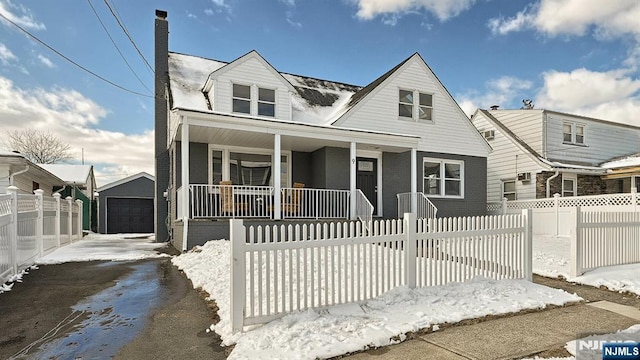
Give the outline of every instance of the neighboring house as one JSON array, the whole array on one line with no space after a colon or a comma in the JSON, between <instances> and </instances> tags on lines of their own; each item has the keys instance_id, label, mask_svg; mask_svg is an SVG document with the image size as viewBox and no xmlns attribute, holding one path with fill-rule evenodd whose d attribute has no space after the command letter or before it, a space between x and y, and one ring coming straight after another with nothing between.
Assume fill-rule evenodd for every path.
<instances>
[{"instance_id":1,"label":"neighboring house","mask_svg":"<svg viewBox=\"0 0 640 360\"><path fill-rule=\"evenodd\" d=\"M398 196L409 201L413 209L426 204L437 207L439 216L486 214L486 161L490 148L446 89L417 52L364 87L279 72L254 50L229 63L194 56L168 52L168 25L165 13L158 11L156 21L156 226L158 242L166 240L165 221L170 225L170 237L176 247L184 249L211 239L228 238L228 221L215 221L235 217L268 221L318 219L369 219L373 216L395 219L403 208Z\"/></svg>"},{"instance_id":2,"label":"neighboring house","mask_svg":"<svg viewBox=\"0 0 640 360\"><path fill-rule=\"evenodd\" d=\"M487 199L491 202L506 198L510 200L520 200L550 197L557 193L563 196L577 196L629 192L632 186L640 187L640 162L637 156L640 151L640 127L554 111L533 109L511 110L488 110L478 109L472 117L472 122L493 148L487 163Z\"/></svg>"},{"instance_id":3,"label":"neighboring house","mask_svg":"<svg viewBox=\"0 0 640 360\"><path fill-rule=\"evenodd\" d=\"M35 190L42 189L45 196L51 196L54 190L64 186L65 181L38 165L33 163L21 154L14 152L0 150L0 194L6 194L8 186L16 186L20 193L29 194L33 194Z\"/></svg>"},{"instance_id":4,"label":"neighboring house","mask_svg":"<svg viewBox=\"0 0 640 360\"><path fill-rule=\"evenodd\" d=\"M38 164L43 168L54 174L65 181L66 185L60 192L63 197L71 196L74 200L78 199L83 201L83 230L97 231L97 210L95 202L94 194L96 190L96 184L93 167L92 165L76 164Z\"/></svg>"},{"instance_id":5,"label":"neighboring house","mask_svg":"<svg viewBox=\"0 0 640 360\"><path fill-rule=\"evenodd\" d=\"M154 177L144 172L136 174L105 185L97 189L99 200L99 212L98 231L103 234L112 233L154 233L154 185L155 181Z\"/></svg>"}]
</instances>

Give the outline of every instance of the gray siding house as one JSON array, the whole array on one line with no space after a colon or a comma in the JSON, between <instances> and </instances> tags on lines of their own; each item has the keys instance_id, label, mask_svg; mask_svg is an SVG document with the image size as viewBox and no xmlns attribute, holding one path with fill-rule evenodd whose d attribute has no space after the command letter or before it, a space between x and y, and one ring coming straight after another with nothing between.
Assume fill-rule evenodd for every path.
<instances>
[{"instance_id":1,"label":"gray siding house","mask_svg":"<svg viewBox=\"0 0 640 360\"><path fill-rule=\"evenodd\" d=\"M154 233L154 185L155 181L154 177L144 172L142 172L105 185L98 189L99 216L98 227L98 232L103 234L120 233Z\"/></svg>"},{"instance_id":2,"label":"gray siding house","mask_svg":"<svg viewBox=\"0 0 640 360\"><path fill-rule=\"evenodd\" d=\"M490 147L420 55L415 53L366 86L353 85L279 72L254 50L228 63L168 51L168 25L165 12L156 11L156 160L156 226L159 242L169 238L177 248L183 250L212 239L228 238L228 218L242 218L258 223L349 220L369 221L372 217L395 218L406 211L416 211L424 216L444 216L482 215L486 213L486 162ZM162 233L166 217L170 225L168 233Z\"/></svg>"}]
</instances>

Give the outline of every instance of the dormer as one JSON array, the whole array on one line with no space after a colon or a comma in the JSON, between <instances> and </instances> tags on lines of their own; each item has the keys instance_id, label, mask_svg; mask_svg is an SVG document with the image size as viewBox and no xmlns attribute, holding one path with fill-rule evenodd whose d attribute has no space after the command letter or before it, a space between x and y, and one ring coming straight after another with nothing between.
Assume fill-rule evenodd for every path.
<instances>
[{"instance_id":1,"label":"dormer","mask_svg":"<svg viewBox=\"0 0 640 360\"><path fill-rule=\"evenodd\" d=\"M291 94L295 92L295 88L261 56L254 50L214 71L209 75L202 90L209 103L211 110L220 113L268 119L291 120Z\"/></svg>"}]
</instances>

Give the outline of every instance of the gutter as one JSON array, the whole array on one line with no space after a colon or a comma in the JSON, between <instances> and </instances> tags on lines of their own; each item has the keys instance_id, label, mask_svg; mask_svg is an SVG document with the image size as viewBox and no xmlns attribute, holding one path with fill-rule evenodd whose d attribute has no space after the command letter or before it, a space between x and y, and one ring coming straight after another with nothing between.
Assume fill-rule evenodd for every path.
<instances>
[{"instance_id":1,"label":"gutter","mask_svg":"<svg viewBox=\"0 0 640 360\"><path fill-rule=\"evenodd\" d=\"M25 165L25 167L24 169L17 172L11 174L9 178L10 178L9 182L11 186L14 186L14 177L17 175L23 174L29 170L29 165Z\"/></svg>"},{"instance_id":2,"label":"gutter","mask_svg":"<svg viewBox=\"0 0 640 360\"><path fill-rule=\"evenodd\" d=\"M557 169L555 173L555 174L550 177L546 180L546 197L549 198L550 198L550 182L553 178L554 179L559 176L560 173Z\"/></svg>"}]
</instances>

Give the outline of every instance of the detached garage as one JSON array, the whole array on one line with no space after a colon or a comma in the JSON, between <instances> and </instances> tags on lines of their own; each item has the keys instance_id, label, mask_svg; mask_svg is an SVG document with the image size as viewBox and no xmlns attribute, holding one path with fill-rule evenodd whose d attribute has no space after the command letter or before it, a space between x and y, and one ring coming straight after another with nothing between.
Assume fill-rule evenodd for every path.
<instances>
[{"instance_id":1,"label":"detached garage","mask_svg":"<svg viewBox=\"0 0 640 360\"><path fill-rule=\"evenodd\" d=\"M153 176L143 172L111 183L98 188L99 216L98 231L105 234L122 233L154 233L154 208L155 180Z\"/></svg>"}]
</instances>

